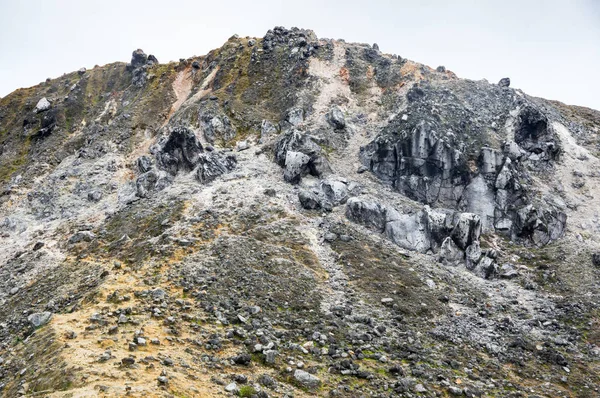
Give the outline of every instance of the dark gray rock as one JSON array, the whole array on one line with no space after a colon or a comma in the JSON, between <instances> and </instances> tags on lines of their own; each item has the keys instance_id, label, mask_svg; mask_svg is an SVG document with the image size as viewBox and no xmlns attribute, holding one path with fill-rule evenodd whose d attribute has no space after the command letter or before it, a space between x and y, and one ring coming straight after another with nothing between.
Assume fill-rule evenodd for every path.
<instances>
[{"instance_id":1,"label":"dark gray rock","mask_svg":"<svg viewBox=\"0 0 600 398\"><path fill-rule=\"evenodd\" d=\"M310 210L315 210L321 208L321 203L318 195L308 190L301 190L298 194L299 200L303 208Z\"/></svg>"},{"instance_id":2,"label":"dark gray rock","mask_svg":"<svg viewBox=\"0 0 600 398\"><path fill-rule=\"evenodd\" d=\"M537 245L543 245L562 236L566 225L566 215L560 210L528 194L528 187L520 182L529 179L530 170L544 171L560 157L561 148L557 136L549 126L548 117L534 104L526 99L500 96L493 86L477 83L476 94L461 98L465 90L474 90L474 87L463 87L462 83L446 88L424 84L413 87L407 94L409 119L400 114L391 121L373 141L360 150L361 162L385 183L412 199L441 208L447 207L463 212L474 213L480 217L482 230L499 232L519 241L529 241ZM500 148L493 148L494 142L488 139L485 132L489 126L498 123L493 117L502 111L507 121L514 123L514 141L507 140ZM472 112L470 105L478 110L478 119L465 116ZM509 120L509 113L517 110L517 117ZM468 244L456 242L463 251ZM435 104L444 102L444 107L438 109Z\"/></svg>"},{"instance_id":3,"label":"dark gray rock","mask_svg":"<svg viewBox=\"0 0 600 398\"><path fill-rule=\"evenodd\" d=\"M176 175L180 170L187 171L193 170L199 162L200 156L204 151L194 132L184 127L175 127L167 138L163 142L159 143L160 149L156 152L157 166L166 171L172 175Z\"/></svg>"},{"instance_id":4,"label":"dark gray rock","mask_svg":"<svg viewBox=\"0 0 600 398\"><path fill-rule=\"evenodd\" d=\"M154 190L159 178L158 174L155 170L151 170L141 175L136 179L136 183L137 195L142 198L147 197L150 192Z\"/></svg>"},{"instance_id":5,"label":"dark gray rock","mask_svg":"<svg viewBox=\"0 0 600 398\"><path fill-rule=\"evenodd\" d=\"M137 49L132 53L132 57L130 63L132 69L135 69L143 66L147 63L148 57L144 52L142 49Z\"/></svg>"},{"instance_id":6,"label":"dark gray rock","mask_svg":"<svg viewBox=\"0 0 600 398\"><path fill-rule=\"evenodd\" d=\"M213 181L218 177L234 170L237 164L237 158L232 154L225 154L218 152L207 152L200 155L198 161L197 179L202 183L209 183Z\"/></svg>"},{"instance_id":7,"label":"dark gray rock","mask_svg":"<svg viewBox=\"0 0 600 398\"><path fill-rule=\"evenodd\" d=\"M288 151L286 155L285 165L284 176L285 181L291 183L296 184L300 182L301 178L309 172L309 167L310 157L304 153L293 151Z\"/></svg>"},{"instance_id":8,"label":"dark gray rock","mask_svg":"<svg viewBox=\"0 0 600 398\"><path fill-rule=\"evenodd\" d=\"M337 130L341 130L346 127L346 123L344 115L342 111L338 106L334 106L326 115L326 119L329 124Z\"/></svg>"},{"instance_id":9,"label":"dark gray rock","mask_svg":"<svg viewBox=\"0 0 600 398\"><path fill-rule=\"evenodd\" d=\"M299 182L298 173L300 177L306 173L319 177L331 171L329 164L325 157L323 156L321 148L317 144L313 142L311 138L298 130L292 129L281 136L275 144L275 161L282 167L286 167L288 152L297 152L308 156L308 162L298 170L295 166L290 170L295 173L288 173L291 181ZM292 165L301 165L306 158L295 154L290 160Z\"/></svg>"},{"instance_id":10,"label":"dark gray rock","mask_svg":"<svg viewBox=\"0 0 600 398\"><path fill-rule=\"evenodd\" d=\"M498 81L498 86L503 87L509 87L511 82L510 80L511 79L507 77L505 78L501 78L499 82Z\"/></svg>"}]
</instances>

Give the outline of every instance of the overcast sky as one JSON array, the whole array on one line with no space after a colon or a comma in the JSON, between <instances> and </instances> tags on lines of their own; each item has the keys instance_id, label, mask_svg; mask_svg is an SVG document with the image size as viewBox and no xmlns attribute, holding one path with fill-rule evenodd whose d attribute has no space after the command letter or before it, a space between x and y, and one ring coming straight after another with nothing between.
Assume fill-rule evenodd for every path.
<instances>
[{"instance_id":1,"label":"overcast sky","mask_svg":"<svg viewBox=\"0 0 600 398\"><path fill-rule=\"evenodd\" d=\"M391 1L376 0L304 1L215 0L211 1L115 0L0 0L0 97L18 88L35 85L49 77L54 78L84 66L88 68L116 61L129 61L133 50L140 47L163 62L203 54L222 45L232 34L262 37L268 29L278 25L313 29L319 37L340 38L354 42L378 43L383 52L396 54L435 67L442 64L464 78L488 80L494 82L505 76L511 78L512 87L520 88L529 94L600 110L600 0L563 0L435 1L431 0Z\"/></svg>"}]
</instances>

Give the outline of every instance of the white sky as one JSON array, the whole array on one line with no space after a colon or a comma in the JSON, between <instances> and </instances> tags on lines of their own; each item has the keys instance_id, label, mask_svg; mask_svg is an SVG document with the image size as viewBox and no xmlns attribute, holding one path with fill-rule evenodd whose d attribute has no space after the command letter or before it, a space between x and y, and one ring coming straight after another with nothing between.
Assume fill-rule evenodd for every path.
<instances>
[{"instance_id":1,"label":"white sky","mask_svg":"<svg viewBox=\"0 0 600 398\"><path fill-rule=\"evenodd\" d=\"M0 97L18 88L35 85L49 77L56 77L84 66L88 68L116 61L129 61L133 50L140 48L164 62L203 54L222 45L232 34L262 37L268 29L278 25L313 29L319 37L342 38L350 42L378 43L383 52L396 54L433 67L444 65L462 78L478 79L485 78L494 83L504 76L511 77L511 86L522 89L529 94L600 109L600 0L544 0L453 1L433 0L390 1L378 0L299 1L217 0L208 1L122 0L0 0Z\"/></svg>"}]
</instances>

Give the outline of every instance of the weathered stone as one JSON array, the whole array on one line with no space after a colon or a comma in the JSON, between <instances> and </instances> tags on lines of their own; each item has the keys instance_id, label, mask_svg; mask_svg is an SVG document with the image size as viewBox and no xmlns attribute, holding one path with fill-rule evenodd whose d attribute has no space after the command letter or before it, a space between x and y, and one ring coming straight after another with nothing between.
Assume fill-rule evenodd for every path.
<instances>
[{"instance_id":1,"label":"weathered stone","mask_svg":"<svg viewBox=\"0 0 600 398\"><path fill-rule=\"evenodd\" d=\"M34 313L29 315L27 319L34 328L37 328L42 326L48 323L52 317L53 313L46 311L44 312Z\"/></svg>"},{"instance_id":2,"label":"weathered stone","mask_svg":"<svg viewBox=\"0 0 600 398\"><path fill-rule=\"evenodd\" d=\"M198 161L199 164L196 176L201 183L209 183L213 181L218 177L224 174L226 174L234 170L237 164L237 158L232 154L225 154L218 152L205 152L199 156Z\"/></svg>"},{"instance_id":3,"label":"weathered stone","mask_svg":"<svg viewBox=\"0 0 600 398\"><path fill-rule=\"evenodd\" d=\"M334 106L326 115L326 119L329 124L337 130L345 129L346 123L344 115L342 111L338 106Z\"/></svg>"},{"instance_id":4,"label":"weathered stone","mask_svg":"<svg viewBox=\"0 0 600 398\"><path fill-rule=\"evenodd\" d=\"M498 86L503 87L509 87L511 82L510 79L511 78L506 77L505 78L501 78L499 82L498 81Z\"/></svg>"},{"instance_id":5,"label":"weathered stone","mask_svg":"<svg viewBox=\"0 0 600 398\"><path fill-rule=\"evenodd\" d=\"M310 210L320 209L321 205L320 201L317 195L311 191L303 189L299 191L298 196L300 202L303 208Z\"/></svg>"},{"instance_id":6,"label":"weathered stone","mask_svg":"<svg viewBox=\"0 0 600 398\"><path fill-rule=\"evenodd\" d=\"M439 262L447 266L456 266L462 264L464 261L464 253L454 242L449 236L443 242L439 251L438 256Z\"/></svg>"},{"instance_id":7,"label":"weathered stone","mask_svg":"<svg viewBox=\"0 0 600 398\"><path fill-rule=\"evenodd\" d=\"M82 242L90 242L96 238L96 236L93 232L89 231L79 231L71 236L68 241L70 244L74 244Z\"/></svg>"},{"instance_id":8,"label":"weathered stone","mask_svg":"<svg viewBox=\"0 0 600 398\"><path fill-rule=\"evenodd\" d=\"M40 99L37 104L35 108L35 112L38 113L40 113L48 110L51 106L50 102L44 97L45 98Z\"/></svg>"},{"instance_id":9,"label":"weathered stone","mask_svg":"<svg viewBox=\"0 0 600 398\"><path fill-rule=\"evenodd\" d=\"M308 174L308 165L310 161L310 157L304 153L292 151L288 151L286 155L285 165L284 176L285 181L296 184L296 183L300 182L301 177Z\"/></svg>"},{"instance_id":10,"label":"weathered stone","mask_svg":"<svg viewBox=\"0 0 600 398\"><path fill-rule=\"evenodd\" d=\"M158 166L172 175L176 175L179 170L190 171L195 168L203 151L203 149L194 132L184 127L175 127L171 132L169 136L164 140L156 154Z\"/></svg>"},{"instance_id":11,"label":"weathered stone","mask_svg":"<svg viewBox=\"0 0 600 398\"><path fill-rule=\"evenodd\" d=\"M297 369L294 373L294 379L304 387L311 389L317 389L321 384L321 380L317 377L303 370Z\"/></svg>"}]
</instances>

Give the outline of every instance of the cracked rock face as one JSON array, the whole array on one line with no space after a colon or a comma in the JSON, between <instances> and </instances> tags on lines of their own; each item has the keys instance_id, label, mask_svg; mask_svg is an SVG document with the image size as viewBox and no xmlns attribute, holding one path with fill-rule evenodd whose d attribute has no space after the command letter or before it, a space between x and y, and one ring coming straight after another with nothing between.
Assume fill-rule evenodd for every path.
<instances>
[{"instance_id":1,"label":"cracked rock face","mask_svg":"<svg viewBox=\"0 0 600 398\"><path fill-rule=\"evenodd\" d=\"M396 116L377 138L361 149L361 159L375 175L401 193L422 203L468 211L479 215L484 231L494 230L506 234L512 238L529 240L537 245L543 245L562 236L567 216L561 211L545 204L532 202L532 193L526 182L532 172L547 170L557 160L561 150L555 134L550 128L546 117L532 104L506 99L491 86L486 90L501 97L499 102L489 102L489 98L460 98L448 89L426 86L413 88L408 95L408 115ZM511 134L500 131L496 133L504 143L497 148L491 147L492 143L486 136L484 124L462 119L460 115L468 115L474 112L469 106L489 106L481 111L483 115L480 119L490 118L498 106L502 106L507 115L515 105L518 112ZM442 101L447 108L442 108L441 117L436 116L434 101ZM523 225L524 213L531 214L528 227Z\"/></svg>"}]
</instances>

